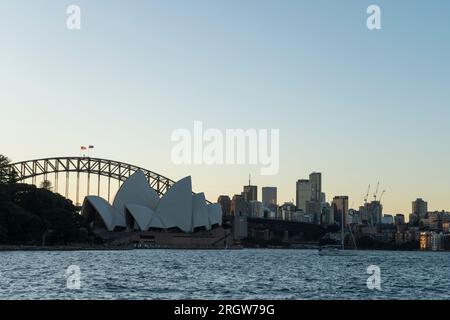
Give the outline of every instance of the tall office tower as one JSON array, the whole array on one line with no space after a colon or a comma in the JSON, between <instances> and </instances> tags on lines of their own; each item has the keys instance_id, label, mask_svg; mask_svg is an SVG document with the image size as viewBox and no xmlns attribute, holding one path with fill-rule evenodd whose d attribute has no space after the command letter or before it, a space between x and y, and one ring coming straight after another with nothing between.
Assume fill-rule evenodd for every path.
<instances>
[{"instance_id":1,"label":"tall office tower","mask_svg":"<svg viewBox=\"0 0 450 320\"><path fill-rule=\"evenodd\" d=\"M253 201L257 201L257 186L251 185L247 185L249 186L244 186L243 190L242 195L247 202Z\"/></svg>"},{"instance_id":2,"label":"tall office tower","mask_svg":"<svg viewBox=\"0 0 450 320\"><path fill-rule=\"evenodd\" d=\"M251 185L251 178L249 175L249 184L246 186L244 186L242 194L247 202L253 201L257 201L257 186L255 185Z\"/></svg>"},{"instance_id":3,"label":"tall office tower","mask_svg":"<svg viewBox=\"0 0 450 320\"><path fill-rule=\"evenodd\" d=\"M231 211L231 200L229 196L227 195L220 195L218 198L217 203L221 204L223 216L224 215L230 215Z\"/></svg>"},{"instance_id":4,"label":"tall office tower","mask_svg":"<svg viewBox=\"0 0 450 320\"><path fill-rule=\"evenodd\" d=\"M309 175L309 179L311 186L311 199L309 200L320 202L321 200L321 195L322 191L321 186L322 185L321 180L321 173L315 172L314 172Z\"/></svg>"},{"instance_id":5,"label":"tall office tower","mask_svg":"<svg viewBox=\"0 0 450 320\"><path fill-rule=\"evenodd\" d=\"M262 190L262 203L266 206L273 205L277 205L277 188L275 187L263 187Z\"/></svg>"},{"instance_id":6,"label":"tall office tower","mask_svg":"<svg viewBox=\"0 0 450 320\"><path fill-rule=\"evenodd\" d=\"M343 218L344 225L347 225L349 220L348 217L348 196L335 196L332 203L335 222L340 225L341 225L342 220Z\"/></svg>"},{"instance_id":7,"label":"tall office tower","mask_svg":"<svg viewBox=\"0 0 450 320\"><path fill-rule=\"evenodd\" d=\"M422 199L423 198L419 198L412 202L412 214L413 214L417 216L419 220L424 219L427 217L428 208L427 206L427 202Z\"/></svg>"},{"instance_id":8,"label":"tall office tower","mask_svg":"<svg viewBox=\"0 0 450 320\"><path fill-rule=\"evenodd\" d=\"M371 223L373 225L377 225L382 223L382 211L383 207L380 202L381 201L372 201L370 204L369 209L370 207L370 214L369 216L371 220L368 222Z\"/></svg>"},{"instance_id":9,"label":"tall office tower","mask_svg":"<svg viewBox=\"0 0 450 320\"><path fill-rule=\"evenodd\" d=\"M323 192L321 192L321 196L320 201L321 203L325 203L326 201L326 194Z\"/></svg>"},{"instance_id":10,"label":"tall office tower","mask_svg":"<svg viewBox=\"0 0 450 320\"><path fill-rule=\"evenodd\" d=\"M364 206L360 206L359 209L359 213L361 221L364 224L368 224L370 219L371 219L369 216L370 210L369 206L371 205L369 203L365 203Z\"/></svg>"},{"instance_id":11,"label":"tall office tower","mask_svg":"<svg viewBox=\"0 0 450 320\"><path fill-rule=\"evenodd\" d=\"M311 184L309 180L305 180L301 179L297 181L296 186L296 206L298 210L302 210L304 214L305 212L306 214L306 202L311 200Z\"/></svg>"},{"instance_id":12,"label":"tall office tower","mask_svg":"<svg viewBox=\"0 0 450 320\"><path fill-rule=\"evenodd\" d=\"M313 218L312 219L313 223L320 224L321 222L322 206L321 202L317 201L306 201L306 214Z\"/></svg>"},{"instance_id":13,"label":"tall office tower","mask_svg":"<svg viewBox=\"0 0 450 320\"><path fill-rule=\"evenodd\" d=\"M327 225L331 225L335 223L334 219L334 215L333 208L330 204L325 202L325 203L322 204L322 223Z\"/></svg>"},{"instance_id":14,"label":"tall office tower","mask_svg":"<svg viewBox=\"0 0 450 320\"><path fill-rule=\"evenodd\" d=\"M234 195L231 201L231 215L248 215L248 203L247 203L242 195Z\"/></svg>"}]
</instances>

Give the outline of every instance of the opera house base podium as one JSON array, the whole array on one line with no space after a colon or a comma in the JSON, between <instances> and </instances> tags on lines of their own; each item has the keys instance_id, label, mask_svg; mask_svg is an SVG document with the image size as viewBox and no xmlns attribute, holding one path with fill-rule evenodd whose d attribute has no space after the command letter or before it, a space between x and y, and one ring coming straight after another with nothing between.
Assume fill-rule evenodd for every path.
<instances>
[{"instance_id":1,"label":"opera house base podium","mask_svg":"<svg viewBox=\"0 0 450 320\"><path fill-rule=\"evenodd\" d=\"M222 227L217 227L211 230L204 230L188 233L177 231L133 231L111 232L103 230L96 230L96 234L104 240L106 246L149 249L216 249L233 248L233 239L231 229L225 229Z\"/></svg>"}]
</instances>

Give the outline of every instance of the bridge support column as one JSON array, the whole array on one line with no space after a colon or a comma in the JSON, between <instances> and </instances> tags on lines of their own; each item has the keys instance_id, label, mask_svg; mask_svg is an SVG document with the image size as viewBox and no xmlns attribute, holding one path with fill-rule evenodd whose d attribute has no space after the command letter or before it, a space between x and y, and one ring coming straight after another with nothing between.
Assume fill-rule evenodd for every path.
<instances>
[{"instance_id":1,"label":"bridge support column","mask_svg":"<svg viewBox=\"0 0 450 320\"><path fill-rule=\"evenodd\" d=\"M76 205L78 206L80 205L79 200L79 192L80 182L79 184L80 177L80 173L78 170L77 174L76 189Z\"/></svg>"},{"instance_id":2,"label":"bridge support column","mask_svg":"<svg viewBox=\"0 0 450 320\"><path fill-rule=\"evenodd\" d=\"M98 190L97 195L100 196L100 190L101 180L101 176L102 175L98 174Z\"/></svg>"}]
</instances>

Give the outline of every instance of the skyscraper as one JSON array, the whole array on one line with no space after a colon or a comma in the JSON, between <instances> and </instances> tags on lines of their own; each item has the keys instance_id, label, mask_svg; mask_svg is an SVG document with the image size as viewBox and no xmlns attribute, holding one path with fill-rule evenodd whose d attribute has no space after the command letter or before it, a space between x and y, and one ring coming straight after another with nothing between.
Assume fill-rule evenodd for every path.
<instances>
[{"instance_id":1,"label":"skyscraper","mask_svg":"<svg viewBox=\"0 0 450 320\"><path fill-rule=\"evenodd\" d=\"M234 195L231 201L231 215L248 215L248 201L247 203L242 195Z\"/></svg>"},{"instance_id":2,"label":"skyscraper","mask_svg":"<svg viewBox=\"0 0 450 320\"><path fill-rule=\"evenodd\" d=\"M372 201L369 206L370 213L369 216L369 223L372 225L377 225L382 223L382 215L383 207L380 202L381 201Z\"/></svg>"},{"instance_id":3,"label":"skyscraper","mask_svg":"<svg viewBox=\"0 0 450 320\"><path fill-rule=\"evenodd\" d=\"M342 219L344 223L344 227L348 222L348 196L335 196L332 203L334 215L335 222L340 225L341 225Z\"/></svg>"},{"instance_id":4,"label":"skyscraper","mask_svg":"<svg viewBox=\"0 0 450 320\"><path fill-rule=\"evenodd\" d=\"M242 195L247 202L253 201L257 201L257 186L251 185L247 185L249 186L244 186L243 190Z\"/></svg>"},{"instance_id":5,"label":"skyscraper","mask_svg":"<svg viewBox=\"0 0 450 320\"><path fill-rule=\"evenodd\" d=\"M262 203L266 206L273 205L277 205L277 188L275 187L263 187L262 190Z\"/></svg>"},{"instance_id":6,"label":"skyscraper","mask_svg":"<svg viewBox=\"0 0 450 320\"><path fill-rule=\"evenodd\" d=\"M301 179L297 181L296 186L296 206L298 210L302 210L305 214L306 212L306 202L311 200L311 184L309 180L305 180Z\"/></svg>"},{"instance_id":7,"label":"skyscraper","mask_svg":"<svg viewBox=\"0 0 450 320\"><path fill-rule=\"evenodd\" d=\"M425 201L421 198L417 198L416 200L412 202L412 214L416 215L417 216L419 220L424 219L427 217L428 208L427 206L427 202Z\"/></svg>"},{"instance_id":8,"label":"skyscraper","mask_svg":"<svg viewBox=\"0 0 450 320\"><path fill-rule=\"evenodd\" d=\"M314 172L309 175L309 179L311 186L311 199L309 200L320 202L321 200L321 195L322 191L321 186L322 185L321 180L321 173L315 172Z\"/></svg>"},{"instance_id":9,"label":"skyscraper","mask_svg":"<svg viewBox=\"0 0 450 320\"><path fill-rule=\"evenodd\" d=\"M217 203L221 204L223 216L224 215L229 215L231 212L231 200L229 196L227 195L220 195L218 198Z\"/></svg>"}]
</instances>

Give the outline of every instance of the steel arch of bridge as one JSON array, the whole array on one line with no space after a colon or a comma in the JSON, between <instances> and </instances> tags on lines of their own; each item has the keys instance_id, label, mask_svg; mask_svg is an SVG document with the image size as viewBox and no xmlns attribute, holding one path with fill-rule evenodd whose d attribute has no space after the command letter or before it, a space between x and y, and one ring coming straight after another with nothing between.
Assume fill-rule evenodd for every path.
<instances>
[{"instance_id":1,"label":"steel arch of bridge","mask_svg":"<svg viewBox=\"0 0 450 320\"><path fill-rule=\"evenodd\" d=\"M49 174L55 174L55 189L58 190L58 173L66 173L66 179L65 196L68 197L69 181L69 174L72 172L77 173L77 187L76 202L79 203L79 179L80 173L86 173L88 176L88 193L89 195L90 175L98 175L98 194L100 194L100 176L108 177L108 202L110 199L111 180L117 180L123 182L134 173L139 170L144 173L151 187L156 190L159 195L163 195L175 182L168 178L156 173L138 166L121 162L98 158L82 157L55 157L49 158L31 160L8 164L7 169L9 175L14 175L17 182L32 179L34 185L36 176L43 176L46 181Z\"/></svg>"}]
</instances>

